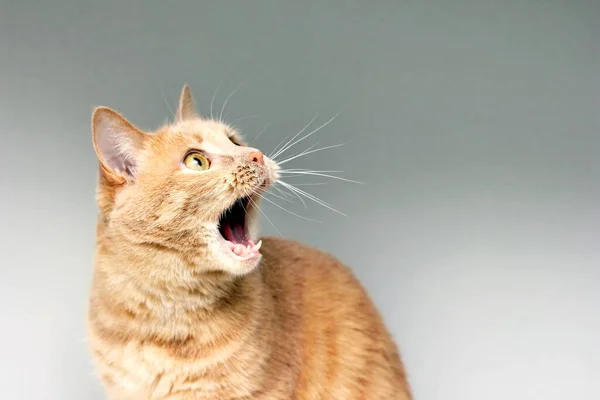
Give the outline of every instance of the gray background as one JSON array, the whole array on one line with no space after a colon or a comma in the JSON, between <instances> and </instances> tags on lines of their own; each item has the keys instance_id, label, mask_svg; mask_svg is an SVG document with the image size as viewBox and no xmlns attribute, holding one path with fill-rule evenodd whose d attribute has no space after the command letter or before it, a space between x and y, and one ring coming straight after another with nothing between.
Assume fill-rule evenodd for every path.
<instances>
[{"instance_id":1,"label":"gray background","mask_svg":"<svg viewBox=\"0 0 600 400\"><path fill-rule=\"evenodd\" d=\"M327 250L351 265L374 298L401 347L417 400L600 399L600 245L600 2L591 0L437 1L280 1L53 1L2 0L0 7L0 188L1 192L0 353L0 398L5 399L66 400L103 399L102 390L93 375L85 341L85 307L92 267L95 219L96 160L91 146L89 122L93 105L111 105L143 129L153 129L170 117L183 82L191 84L200 110L206 114L218 83L223 82L215 100L217 110L236 85L243 84L227 105L228 120L250 116L237 124L251 139L270 121L257 145L268 152L287 135L297 132L317 112L322 123L347 104L340 117L304 144L330 145L350 141L346 146L297 160L295 167L345 171L343 176L367 182L365 186L332 181L326 186L304 187L349 215L345 218L318 206L291 208L324 223L307 222L265 203L264 211L283 234ZM274 229L265 222L265 233L274 234ZM293 178L297 181L319 182L324 180Z\"/></svg>"}]
</instances>

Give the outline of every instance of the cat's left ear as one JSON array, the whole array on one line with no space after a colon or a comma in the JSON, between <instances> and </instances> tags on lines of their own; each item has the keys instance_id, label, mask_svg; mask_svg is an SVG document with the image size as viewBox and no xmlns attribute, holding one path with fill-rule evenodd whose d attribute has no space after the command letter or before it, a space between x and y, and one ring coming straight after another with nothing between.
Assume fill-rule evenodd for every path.
<instances>
[{"instance_id":1,"label":"cat's left ear","mask_svg":"<svg viewBox=\"0 0 600 400\"><path fill-rule=\"evenodd\" d=\"M181 92L178 106L175 117L176 117L176 121L180 121L197 118L199 117L195 110L194 100L190 89L188 85L184 85Z\"/></svg>"},{"instance_id":2,"label":"cat's left ear","mask_svg":"<svg viewBox=\"0 0 600 400\"><path fill-rule=\"evenodd\" d=\"M143 148L148 135L138 129L128 121L120 114L113 110L105 107L99 107L94 110L92 118L92 128L93 144L99 160L104 171L114 178L120 181L124 178L128 179L135 178L136 171Z\"/></svg>"}]
</instances>

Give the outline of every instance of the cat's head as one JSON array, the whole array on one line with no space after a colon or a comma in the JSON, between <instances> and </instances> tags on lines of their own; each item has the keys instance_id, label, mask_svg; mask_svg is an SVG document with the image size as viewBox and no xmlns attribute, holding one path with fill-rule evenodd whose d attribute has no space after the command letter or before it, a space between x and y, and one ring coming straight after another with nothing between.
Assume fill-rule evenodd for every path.
<instances>
[{"instance_id":1,"label":"cat's head","mask_svg":"<svg viewBox=\"0 0 600 400\"><path fill-rule=\"evenodd\" d=\"M103 107L97 108L92 115L92 131L94 147L100 163L100 178L97 198L104 227L103 234L118 238L127 243L171 252L174 257L183 257L198 271L222 271L236 275L248 273L260 262L260 243L256 244L258 229L258 203L261 192L265 190L278 178L278 166L260 151L247 145L236 131L222 122L201 118L195 111L190 90L186 85L182 91L174 123L165 126L152 133L142 132L117 112Z\"/></svg>"}]
</instances>

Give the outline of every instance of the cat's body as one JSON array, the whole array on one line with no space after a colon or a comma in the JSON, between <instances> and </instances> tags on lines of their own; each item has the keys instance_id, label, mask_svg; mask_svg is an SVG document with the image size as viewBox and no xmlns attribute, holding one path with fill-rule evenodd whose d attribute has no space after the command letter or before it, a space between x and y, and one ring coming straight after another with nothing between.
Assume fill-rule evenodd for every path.
<instances>
[{"instance_id":1,"label":"cat's body","mask_svg":"<svg viewBox=\"0 0 600 400\"><path fill-rule=\"evenodd\" d=\"M99 374L111 400L149 399L340 399L411 399L409 389L397 349L378 312L362 287L347 268L329 255L292 241L272 238L265 239L259 255L253 241L246 239L247 249L222 248L223 238L216 239L210 214L215 206L203 208L211 197L230 193L232 200L219 198L220 207L238 197L230 185L262 185L277 174L276 166L244 148L229 149L227 155L235 153L255 164L242 163L230 171L216 145L221 139L215 127L199 120L188 122L190 100L184 89L178 114L180 122L157 133L153 139L135 136L134 128L113 111L102 110L94 116L95 142L102 166L98 196L100 215L98 226L96 264L89 308L90 343ZM168 164L164 146L188 148L190 132L196 134L202 129L201 147L210 149L211 165L224 181L235 175L220 191L199 201L190 188L201 192L219 184L219 175L209 175L199 169L201 175L180 175L179 164L162 169L147 163ZM110 140L120 140L121 130L134 138L119 142L116 153L111 153ZM140 138L148 141L119 161L120 152L141 144ZM268 176L255 182L249 176L250 167L255 168L252 176ZM191 179L209 179L206 186ZM259 165L270 168L268 173L259 171ZM132 172L119 175L117 170ZM104 129L109 139L102 139ZM165 172L169 179L159 179Z\"/></svg>"},{"instance_id":2,"label":"cat's body","mask_svg":"<svg viewBox=\"0 0 600 400\"><path fill-rule=\"evenodd\" d=\"M190 309L173 302L168 309L162 300L154 302L148 299L143 307L131 302L134 295L116 292L111 297L95 292L91 303L100 302L90 320L95 328L91 342L111 399L348 399L407 399L405 378L396 349L378 314L365 293L347 269L329 256L300 244L282 239L267 239L262 247L263 263L247 276L229 284L226 296L217 301L210 311ZM148 329L139 324L152 324L152 334L141 332Z\"/></svg>"}]
</instances>

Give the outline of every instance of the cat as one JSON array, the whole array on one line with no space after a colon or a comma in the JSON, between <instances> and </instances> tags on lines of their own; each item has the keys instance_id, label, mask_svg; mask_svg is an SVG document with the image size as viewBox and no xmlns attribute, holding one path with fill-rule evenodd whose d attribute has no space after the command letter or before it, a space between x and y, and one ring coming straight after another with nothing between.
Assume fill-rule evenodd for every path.
<instances>
[{"instance_id":1,"label":"cat","mask_svg":"<svg viewBox=\"0 0 600 400\"><path fill-rule=\"evenodd\" d=\"M151 134L141 131L116 111L98 106L92 114L92 139L100 167L96 197L98 208L95 263L87 316L90 348L95 368L110 400L144 399L295 399L300 400L413 399L398 349L373 302L349 269L330 255L291 240L267 237L258 242L258 204L261 196L279 177L279 166L257 149L248 147L238 132L223 122L199 116L189 86L183 86L174 120Z\"/></svg>"}]
</instances>

